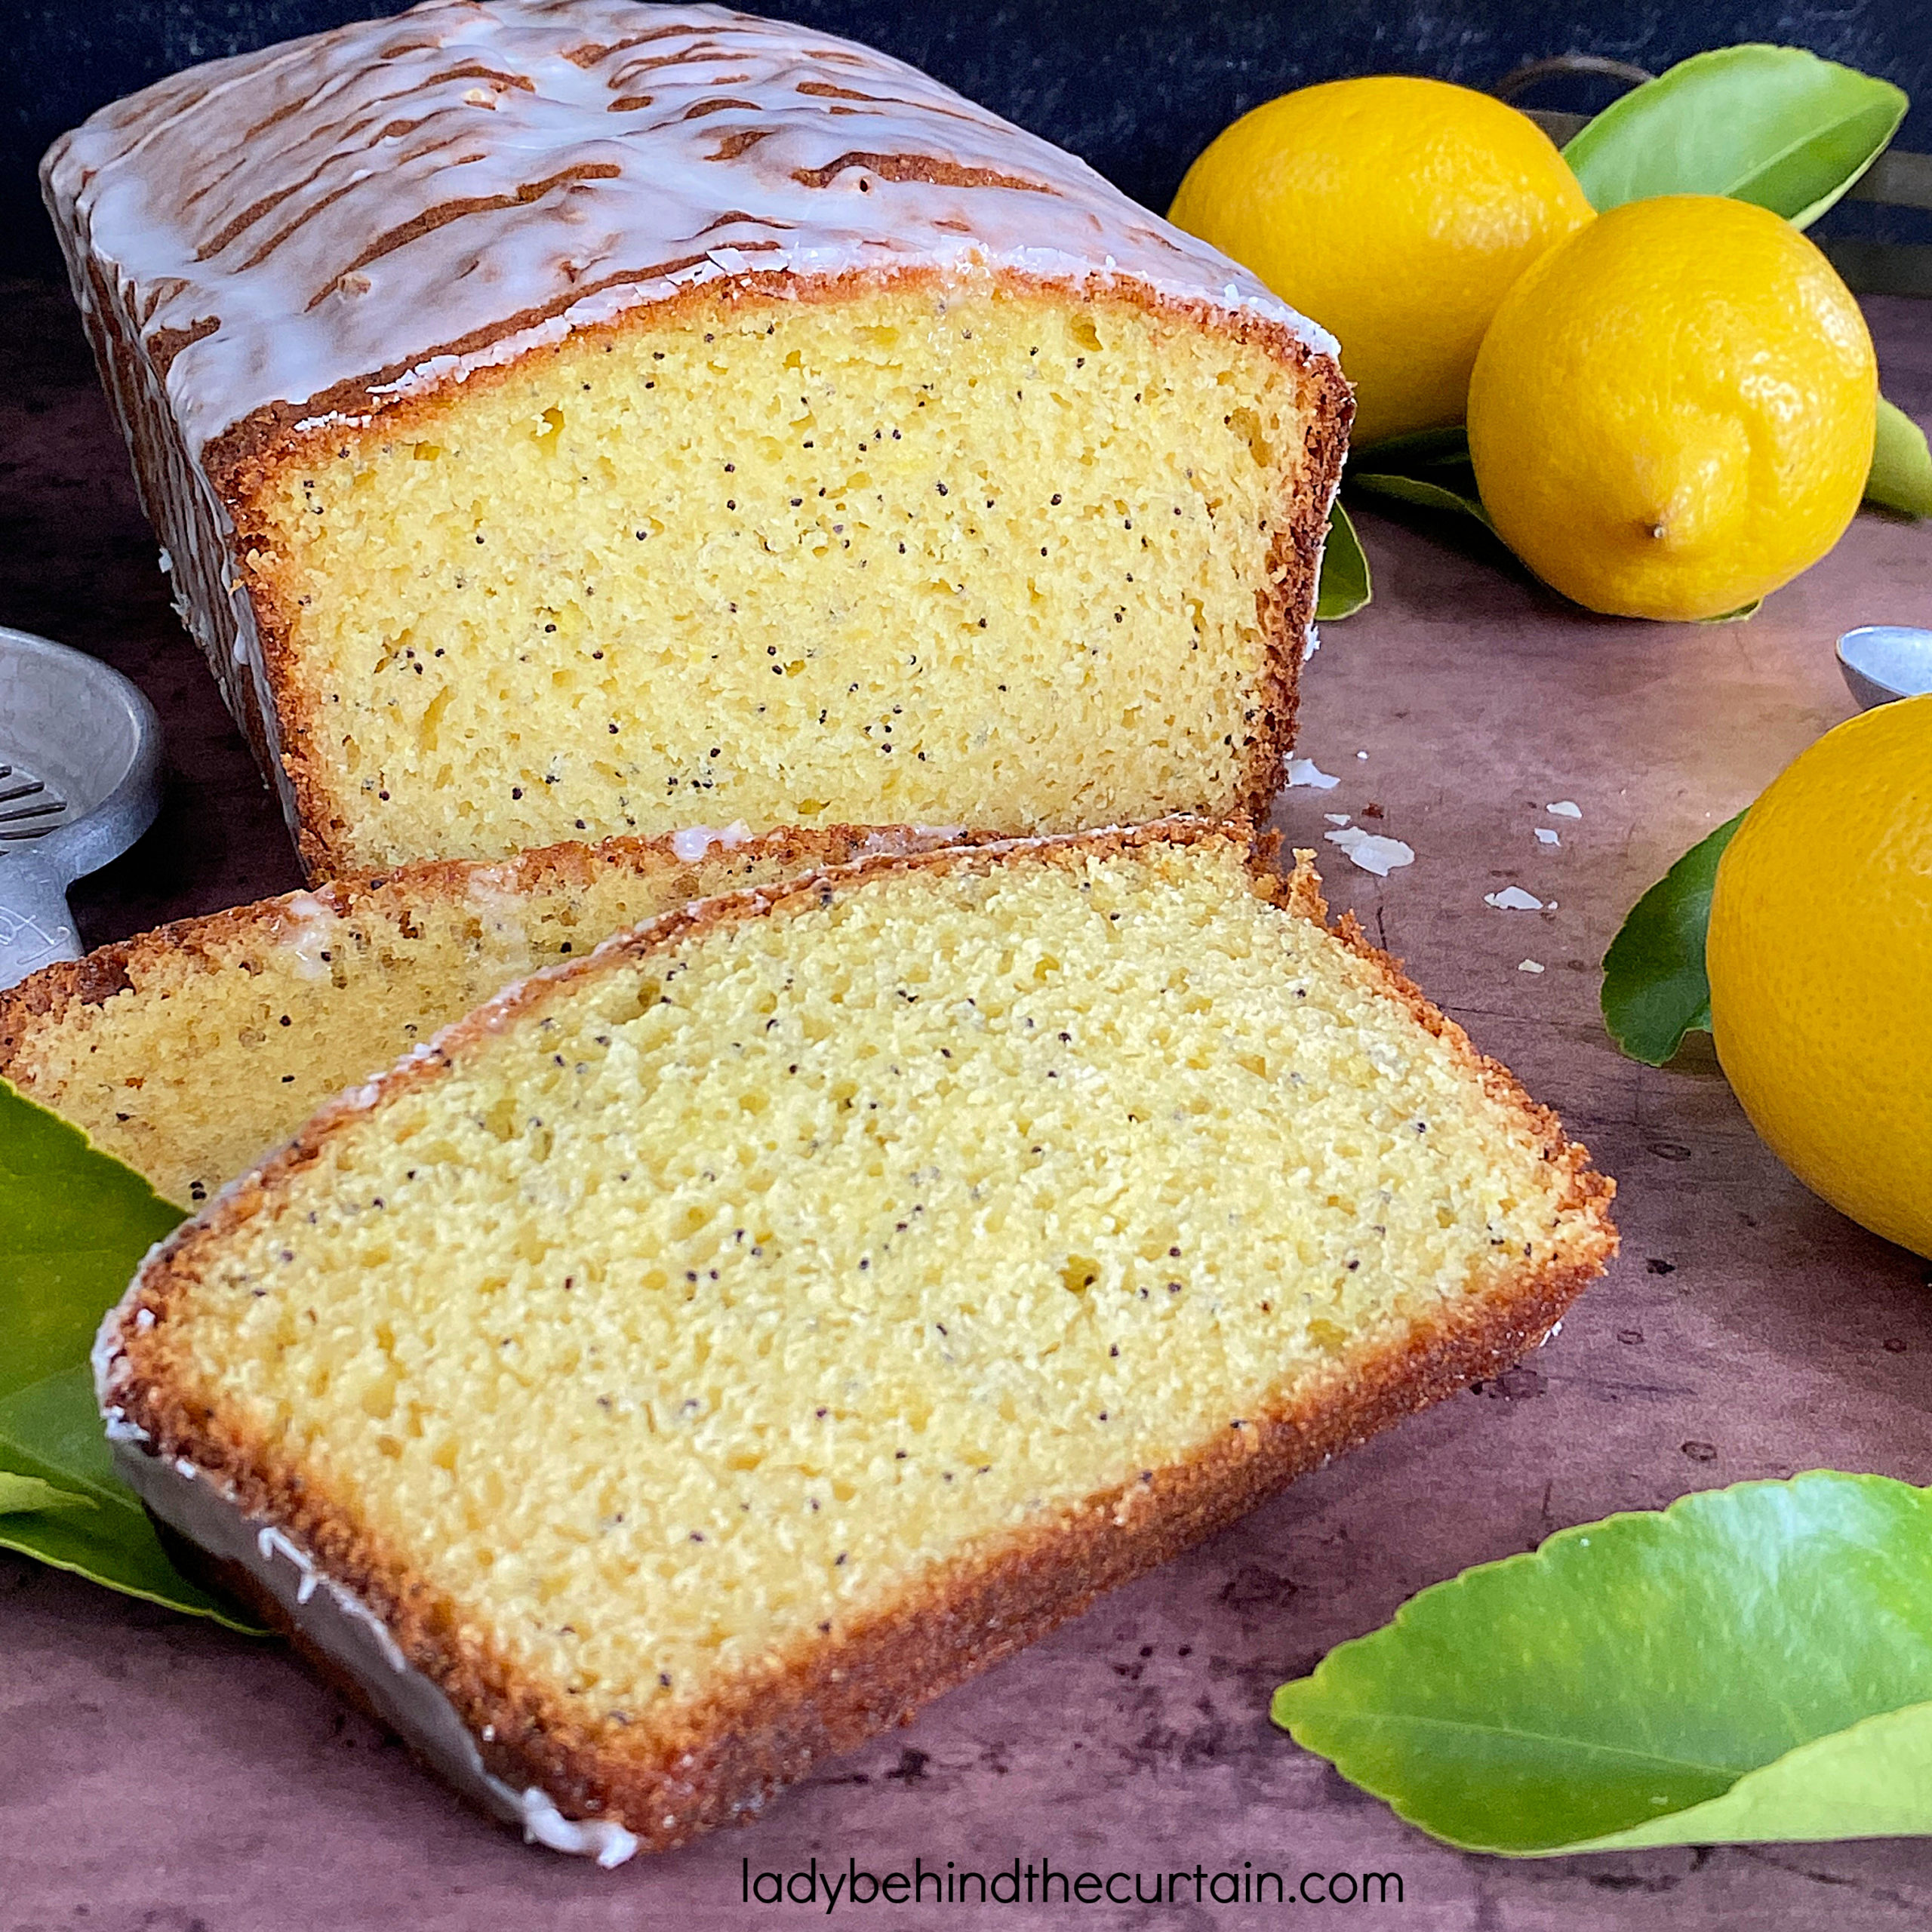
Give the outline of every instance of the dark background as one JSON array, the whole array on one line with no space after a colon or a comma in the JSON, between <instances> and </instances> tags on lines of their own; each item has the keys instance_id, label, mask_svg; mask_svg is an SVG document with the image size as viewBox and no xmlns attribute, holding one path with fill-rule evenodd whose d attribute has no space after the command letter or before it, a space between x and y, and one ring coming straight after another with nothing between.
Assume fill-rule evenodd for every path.
<instances>
[{"instance_id":1,"label":"dark background","mask_svg":"<svg viewBox=\"0 0 1932 1932\"><path fill-rule=\"evenodd\" d=\"M1164 211L1189 162L1235 115L1291 88L1317 80L1372 72L1411 71L1487 88L1525 60L1571 52L1610 55L1656 71L1705 48L1751 39L1793 44L1894 81L1915 100L1897 145L1923 153L1932 149L1932 0L1800 0L1800 4L1654 4L1654 1L1409 0L749 0L749 10L801 20L871 43L922 67L1005 116L1076 152L1137 199ZM0 274L56 275L59 260L38 198L33 168L49 141L104 103L177 69L357 18L399 11L380 0L5 0L8 66L0 78ZM1835 210L1819 233L1919 241L1923 222L1866 207ZM1540 85L1524 104L1588 112L1605 103L1616 90L1603 84L1561 81Z\"/></svg>"}]
</instances>

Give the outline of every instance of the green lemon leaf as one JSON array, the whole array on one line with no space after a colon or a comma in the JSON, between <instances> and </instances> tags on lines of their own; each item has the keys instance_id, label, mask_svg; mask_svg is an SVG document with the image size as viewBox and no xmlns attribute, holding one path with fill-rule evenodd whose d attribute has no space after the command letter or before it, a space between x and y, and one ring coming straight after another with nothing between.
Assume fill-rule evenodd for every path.
<instances>
[{"instance_id":1,"label":"green lemon leaf","mask_svg":"<svg viewBox=\"0 0 1932 1932\"><path fill-rule=\"evenodd\" d=\"M1932 458L1925 432L1905 413L1881 397L1878 405L1878 427L1873 457L1864 493L1865 500L1918 518L1932 515Z\"/></svg>"},{"instance_id":2,"label":"green lemon leaf","mask_svg":"<svg viewBox=\"0 0 1932 1932\"><path fill-rule=\"evenodd\" d=\"M60 1488L39 1478L0 1469L0 1515L92 1508L97 1506L91 1499L79 1492Z\"/></svg>"},{"instance_id":3,"label":"green lemon leaf","mask_svg":"<svg viewBox=\"0 0 1932 1932\"><path fill-rule=\"evenodd\" d=\"M1907 109L1907 96L1891 84L1795 48L1748 43L1695 55L1623 97L1586 124L1562 152L1598 211L1654 195L1689 192L1734 196L1771 209L1803 229L1836 202L1886 147Z\"/></svg>"},{"instance_id":4,"label":"green lemon leaf","mask_svg":"<svg viewBox=\"0 0 1932 1932\"><path fill-rule=\"evenodd\" d=\"M1376 472L1411 475L1426 473L1432 468L1468 464L1470 457L1466 426L1460 425L1412 432L1349 451L1350 472L1358 466Z\"/></svg>"},{"instance_id":5,"label":"green lemon leaf","mask_svg":"<svg viewBox=\"0 0 1932 1932\"><path fill-rule=\"evenodd\" d=\"M119 1297L148 1248L183 1219L183 1211L158 1197L143 1177L94 1146L81 1129L31 1101L0 1079L0 1486L35 1482L73 1500L60 1507L17 1505L0 1515L0 1545L129 1594L251 1630L229 1607L182 1577L168 1561L138 1500L115 1475L93 1394L88 1358L102 1315Z\"/></svg>"},{"instance_id":6,"label":"green lemon leaf","mask_svg":"<svg viewBox=\"0 0 1932 1932\"><path fill-rule=\"evenodd\" d=\"M1745 815L1740 812L1684 854L1661 880L1644 894L1625 920L1604 955L1600 1003L1607 1030L1624 1054L1653 1066L1663 1066L1675 1054L1687 1030L1710 1029L1709 987L1705 966L1705 943L1712 888L1719 860Z\"/></svg>"},{"instance_id":7,"label":"green lemon leaf","mask_svg":"<svg viewBox=\"0 0 1932 1932\"><path fill-rule=\"evenodd\" d=\"M217 1620L244 1633L257 1631L229 1605L183 1577L168 1558L139 1500L115 1474L94 1396L91 1371L83 1361L0 1399L0 1481L35 1479L72 1497L86 1513L0 1515L0 1545L130 1595Z\"/></svg>"},{"instance_id":8,"label":"green lemon leaf","mask_svg":"<svg viewBox=\"0 0 1932 1932\"><path fill-rule=\"evenodd\" d=\"M1446 469L1441 472L1444 478L1455 478L1461 487L1429 477L1382 473L1350 474L1349 481L1353 488L1425 507L1463 515L1472 518L1494 534L1495 528L1476 493L1472 471L1458 472Z\"/></svg>"},{"instance_id":9,"label":"green lemon leaf","mask_svg":"<svg viewBox=\"0 0 1932 1932\"><path fill-rule=\"evenodd\" d=\"M1932 1492L1881 1476L1823 1472L1685 1496L1665 1511L1628 1513L1560 1533L1531 1553L1478 1567L1416 1596L1382 1629L1337 1647L1314 1672L1276 1691L1273 1720L1411 1823L1459 1847L1523 1856L1667 1844L1810 1840L1932 1832Z\"/></svg>"},{"instance_id":10,"label":"green lemon leaf","mask_svg":"<svg viewBox=\"0 0 1932 1932\"><path fill-rule=\"evenodd\" d=\"M29 1100L0 1079L0 1397L86 1357L100 1318L122 1292L146 1250L185 1217L183 1211L158 1197L145 1178L92 1146L83 1130Z\"/></svg>"},{"instance_id":11,"label":"green lemon leaf","mask_svg":"<svg viewBox=\"0 0 1932 1932\"><path fill-rule=\"evenodd\" d=\"M1348 487L1425 507L1470 516L1494 534L1494 527L1481 502L1471 464L1466 428L1459 425L1387 439L1351 454L1344 481Z\"/></svg>"},{"instance_id":12,"label":"green lemon leaf","mask_svg":"<svg viewBox=\"0 0 1932 1932\"><path fill-rule=\"evenodd\" d=\"M1322 559L1315 613L1318 622L1335 623L1355 614L1370 602L1373 592L1368 565L1354 527L1339 500L1333 506Z\"/></svg>"},{"instance_id":13,"label":"green lemon leaf","mask_svg":"<svg viewBox=\"0 0 1932 1932\"><path fill-rule=\"evenodd\" d=\"M1725 624L1748 621L1761 609L1764 599L1761 597L1727 612L1694 620L1703 624Z\"/></svg>"}]
</instances>

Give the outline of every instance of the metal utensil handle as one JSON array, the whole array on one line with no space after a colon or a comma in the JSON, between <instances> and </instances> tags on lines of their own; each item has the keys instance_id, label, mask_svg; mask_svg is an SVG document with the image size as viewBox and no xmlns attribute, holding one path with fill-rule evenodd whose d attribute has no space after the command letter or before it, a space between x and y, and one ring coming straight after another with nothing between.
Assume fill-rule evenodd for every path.
<instances>
[{"instance_id":1,"label":"metal utensil handle","mask_svg":"<svg viewBox=\"0 0 1932 1932\"><path fill-rule=\"evenodd\" d=\"M66 897L66 879L29 851L15 851L0 857L0 988L11 986L45 964L82 956Z\"/></svg>"}]
</instances>

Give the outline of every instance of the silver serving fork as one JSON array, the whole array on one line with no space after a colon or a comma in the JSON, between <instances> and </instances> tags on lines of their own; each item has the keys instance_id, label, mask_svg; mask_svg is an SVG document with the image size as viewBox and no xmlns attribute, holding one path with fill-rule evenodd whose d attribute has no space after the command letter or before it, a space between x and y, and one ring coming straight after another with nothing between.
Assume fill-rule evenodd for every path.
<instances>
[{"instance_id":1,"label":"silver serving fork","mask_svg":"<svg viewBox=\"0 0 1932 1932\"><path fill-rule=\"evenodd\" d=\"M13 763L0 761L0 841L19 841L38 838L54 829L54 821L66 810L65 801L49 790L42 780Z\"/></svg>"},{"instance_id":2,"label":"silver serving fork","mask_svg":"<svg viewBox=\"0 0 1932 1932\"><path fill-rule=\"evenodd\" d=\"M95 659L33 635L0 626L0 988L11 985L45 964L79 957L80 949L65 894L72 881L118 856L152 821L160 799L160 728L152 709L135 685Z\"/></svg>"}]
</instances>

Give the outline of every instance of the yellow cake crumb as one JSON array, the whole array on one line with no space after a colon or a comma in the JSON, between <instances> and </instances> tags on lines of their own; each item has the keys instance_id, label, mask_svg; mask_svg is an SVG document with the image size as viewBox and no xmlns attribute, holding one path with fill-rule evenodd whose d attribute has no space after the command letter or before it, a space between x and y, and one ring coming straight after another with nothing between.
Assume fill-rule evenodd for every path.
<instances>
[{"instance_id":1,"label":"yellow cake crumb","mask_svg":"<svg viewBox=\"0 0 1932 1932\"><path fill-rule=\"evenodd\" d=\"M965 823L1026 832L1256 806L1277 774L1300 635L1287 636L1284 609L1308 588L1291 529L1327 450L1327 389L1269 347L1127 299L1091 300L986 285L875 288L800 301L714 297L576 337L358 430L334 430L275 460L247 521L249 574L283 628L290 764L333 869L434 855L483 857L580 835L660 832L684 823Z\"/></svg>"}]
</instances>

